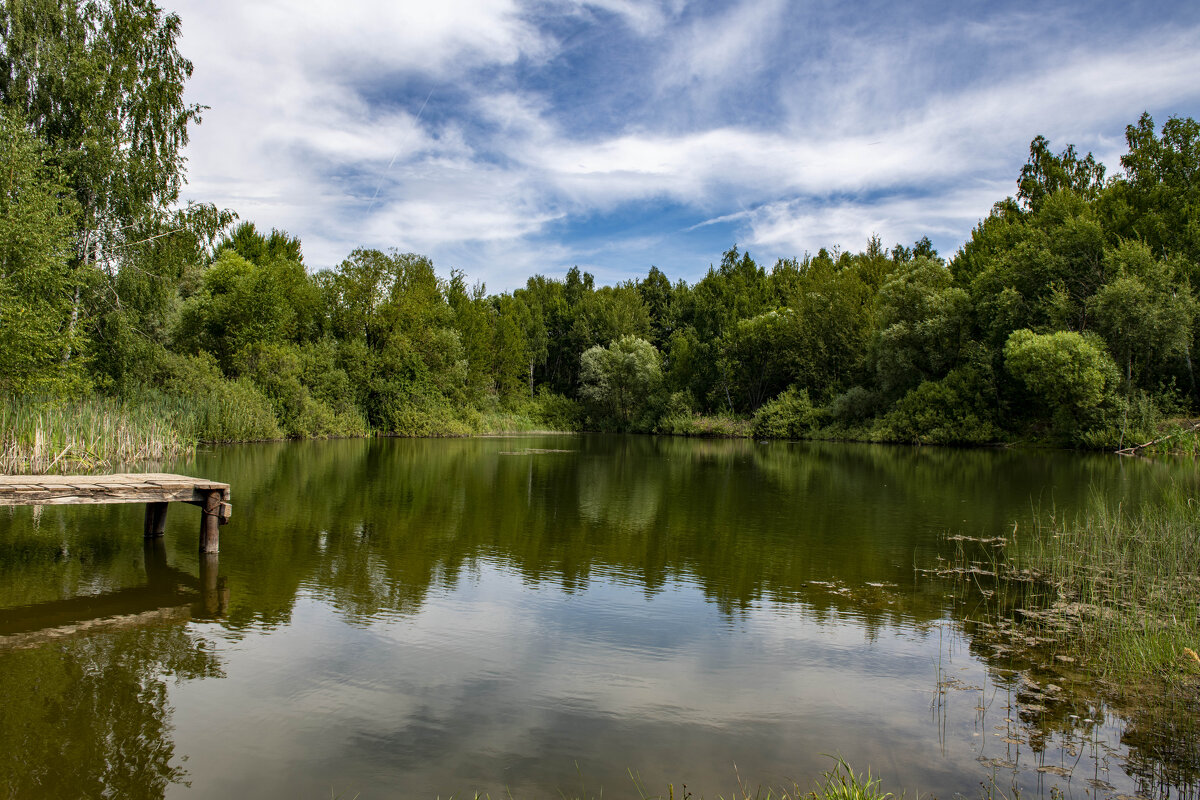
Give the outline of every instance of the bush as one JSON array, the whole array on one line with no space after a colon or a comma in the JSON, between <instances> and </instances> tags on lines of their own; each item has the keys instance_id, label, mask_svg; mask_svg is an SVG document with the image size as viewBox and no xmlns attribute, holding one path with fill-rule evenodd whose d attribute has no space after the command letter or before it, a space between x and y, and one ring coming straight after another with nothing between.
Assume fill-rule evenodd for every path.
<instances>
[{"instance_id":1,"label":"bush","mask_svg":"<svg viewBox=\"0 0 1200 800\"><path fill-rule=\"evenodd\" d=\"M907 393L874 429L877 437L885 440L918 444L983 444L997 440L999 432L993 422L993 415L986 402L987 391L986 377L973 368L959 368L939 381L926 381Z\"/></svg>"},{"instance_id":2,"label":"bush","mask_svg":"<svg viewBox=\"0 0 1200 800\"><path fill-rule=\"evenodd\" d=\"M253 441L283 438L270 400L247 379L231 381L223 376L215 358L206 352L193 356L168 355L164 363L163 385L166 394L177 397L185 405L180 424L187 434L201 441L214 442Z\"/></svg>"},{"instance_id":3,"label":"bush","mask_svg":"<svg viewBox=\"0 0 1200 800\"><path fill-rule=\"evenodd\" d=\"M271 402L277 419L288 436L293 438L364 435L369 427L349 399L348 381L344 372L334 367L332 350L326 353L319 350L306 352L297 346L284 344L258 344L244 350L237 358L240 371L251 378ZM313 396L305 379L311 377L320 387L324 395L337 403L338 408ZM344 381L347 390L338 397L337 390Z\"/></svg>"},{"instance_id":4,"label":"bush","mask_svg":"<svg viewBox=\"0 0 1200 800\"><path fill-rule=\"evenodd\" d=\"M1080 432L1104 425L1102 419L1106 405L1111 407L1116 386L1120 383L1120 374L1102 342L1097 337L1062 330L1051 334L1036 334L1026 329L1013 331L1004 347L1005 366L1049 412L1055 430L1061 437L1074 441Z\"/></svg>"},{"instance_id":5,"label":"bush","mask_svg":"<svg viewBox=\"0 0 1200 800\"><path fill-rule=\"evenodd\" d=\"M549 391L543 388L539 390L531 416L551 430L562 431L579 431L582 426L583 410L579 403L572 399Z\"/></svg>"},{"instance_id":6,"label":"bush","mask_svg":"<svg viewBox=\"0 0 1200 800\"><path fill-rule=\"evenodd\" d=\"M752 433L757 438L803 438L821 426L823 415L821 411L813 406L806 389L797 390L793 387L782 393L761 407L753 419L751 426Z\"/></svg>"},{"instance_id":7,"label":"bush","mask_svg":"<svg viewBox=\"0 0 1200 800\"><path fill-rule=\"evenodd\" d=\"M880 394L859 386L854 386L845 392L833 398L827 406L827 412L834 422L849 426L860 424L874 418L884 406L884 401Z\"/></svg>"}]
</instances>

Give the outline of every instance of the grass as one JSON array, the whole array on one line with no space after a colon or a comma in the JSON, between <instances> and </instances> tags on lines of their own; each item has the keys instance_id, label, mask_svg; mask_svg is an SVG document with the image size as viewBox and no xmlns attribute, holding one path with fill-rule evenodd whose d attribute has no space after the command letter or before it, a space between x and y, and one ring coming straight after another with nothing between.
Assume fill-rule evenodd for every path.
<instances>
[{"instance_id":1,"label":"grass","mask_svg":"<svg viewBox=\"0 0 1200 800\"><path fill-rule=\"evenodd\" d=\"M789 787L752 786L745 784L735 770L736 787L730 795L719 794L714 796L716 800L891 800L895 795L881 790L881 782L868 771L864 774L856 773L845 760L835 757L835 767L823 773L821 781L808 791L794 783ZM683 783L677 788L671 783L663 794L649 794L636 774L630 773L638 800L700 800ZM603 797L603 792L593 798L584 787L581 794L569 795L560 791L561 800L598 800ZM477 792L472 795L473 800L490 800L490 794ZM512 800L513 794L505 792L504 798Z\"/></svg>"},{"instance_id":2,"label":"grass","mask_svg":"<svg viewBox=\"0 0 1200 800\"><path fill-rule=\"evenodd\" d=\"M1200 661L1186 653L1200 648L1200 503L1177 486L1159 503L1149 504L1131 512L1100 497L1094 497L1083 516L1065 523L1051 518L1037 535L1017 551L1025 566L1054 590L1050 605L1040 617L1032 617L1045 627L1067 638L1080 659L1115 677L1142 677L1200 672Z\"/></svg>"},{"instance_id":3,"label":"grass","mask_svg":"<svg viewBox=\"0 0 1200 800\"><path fill-rule=\"evenodd\" d=\"M677 436L719 438L749 438L752 434L752 419L723 415L704 415L692 413L670 415L661 420L656 429L657 433Z\"/></svg>"},{"instance_id":4,"label":"grass","mask_svg":"<svg viewBox=\"0 0 1200 800\"><path fill-rule=\"evenodd\" d=\"M78 401L53 401L10 396L0 406L0 472L11 474L34 474L87 471L110 467L115 464L162 460L187 453L194 449L196 441L181 424L179 409L169 403L129 403L109 398L94 398Z\"/></svg>"},{"instance_id":5,"label":"grass","mask_svg":"<svg viewBox=\"0 0 1200 800\"><path fill-rule=\"evenodd\" d=\"M527 413L507 411L485 411L480 413L478 417L470 420L473 434L480 435L532 434L553 433L563 433L568 431L552 430L545 421Z\"/></svg>"},{"instance_id":6,"label":"grass","mask_svg":"<svg viewBox=\"0 0 1200 800\"><path fill-rule=\"evenodd\" d=\"M986 544L984 561L967 561L961 551L952 570L976 584L981 579L992 587L983 590L997 611L1014 614L1014 620L997 620L1016 636L1052 644L1048 658L1081 666L1118 684L1130 688L1163 679L1192 687L1194 693L1200 685L1200 534L1200 500L1176 485L1160 500L1131 510L1095 494L1084 511L1068 520L1045 514L1031 535L1018 539L1015 531L1002 548Z\"/></svg>"}]
</instances>

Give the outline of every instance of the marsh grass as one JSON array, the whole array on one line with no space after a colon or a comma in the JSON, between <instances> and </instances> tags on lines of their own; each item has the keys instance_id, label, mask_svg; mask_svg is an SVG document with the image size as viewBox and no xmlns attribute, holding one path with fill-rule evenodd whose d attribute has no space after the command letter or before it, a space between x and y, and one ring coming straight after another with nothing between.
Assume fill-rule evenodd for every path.
<instances>
[{"instance_id":1,"label":"marsh grass","mask_svg":"<svg viewBox=\"0 0 1200 800\"><path fill-rule=\"evenodd\" d=\"M519 411L483 411L476 417L469 420L473 434L480 435L534 434L564 433L568 431L555 430L548 426L545 421L533 415Z\"/></svg>"},{"instance_id":2,"label":"marsh grass","mask_svg":"<svg viewBox=\"0 0 1200 800\"><path fill-rule=\"evenodd\" d=\"M726 415L704 415L692 413L681 413L664 417L656 427L655 432L661 434L691 437L714 438L749 438L752 434L752 420Z\"/></svg>"},{"instance_id":3,"label":"marsh grass","mask_svg":"<svg viewBox=\"0 0 1200 800\"><path fill-rule=\"evenodd\" d=\"M1053 513L1041 515L1030 534L1018 537L1016 530L1000 545L988 539L972 551L960 540L946 570L984 599L994 618L991 623L1008 633L1013 640L1034 645L1047 653L1046 658L1087 668L1129 689L1158 678L1196 687L1200 681L1200 637L1200 501L1176 485L1159 500L1131 510L1095 493L1082 513L1066 519Z\"/></svg>"},{"instance_id":4,"label":"marsh grass","mask_svg":"<svg viewBox=\"0 0 1200 800\"><path fill-rule=\"evenodd\" d=\"M1033 622L1067 639L1082 661L1098 666L1107 674L1122 677L1188 674L1200 666L1184 652L1200 648L1200 502L1176 485L1159 502L1147 504L1132 512L1095 494L1083 516L1065 522L1049 518L1038 532L1013 551L1025 564L1023 568L1038 575L1055 592L1048 607L1029 617Z\"/></svg>"},{"instance_id":5,"label":"marsh grass","mask_svg":"<svg viewBox=\"0 0 1200 800\"><path fill-rule=\"evenodd\" d=\"M166 401L129 403L109 398L94 398L78 401L56 401L9 396L0 405L0 472L11 474L34 474L87 471L108 468L116 464L159 461L188 453L194 449L196 440L181 423L181 406Z\"/></svg>"}]
</instances>

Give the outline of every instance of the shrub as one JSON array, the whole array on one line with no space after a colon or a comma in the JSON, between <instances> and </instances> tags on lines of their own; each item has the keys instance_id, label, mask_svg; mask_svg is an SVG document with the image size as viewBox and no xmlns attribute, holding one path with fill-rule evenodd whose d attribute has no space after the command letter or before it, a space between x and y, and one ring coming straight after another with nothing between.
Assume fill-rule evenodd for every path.
<instances>
[{"instance_id":1,"label":"shrub","mask_svg":"<svg viewBox=\"0 0 1200 800\"><path fill-rule=\"evenodd\" d=\"M993 422L993 412L987 405L986 377L973 368L959 368L939 381L926 381L906 394L876 427L876 436L886 440L919 444L982 444L995 441L999 433Z\"/></svg>"},{"instance_id":2,"label":"shrub","mask_svg":"<svg viewBox=\"0 0 1200 800\"><path fill-rule=\"evenodd\" d=\"M797 390L793 387L782 393L761 407L753 419L751 426L752 433L757 438L802 438L821 426L823 415L821 411L813 406L806 389Z\"/></svg>"}]
</instances>

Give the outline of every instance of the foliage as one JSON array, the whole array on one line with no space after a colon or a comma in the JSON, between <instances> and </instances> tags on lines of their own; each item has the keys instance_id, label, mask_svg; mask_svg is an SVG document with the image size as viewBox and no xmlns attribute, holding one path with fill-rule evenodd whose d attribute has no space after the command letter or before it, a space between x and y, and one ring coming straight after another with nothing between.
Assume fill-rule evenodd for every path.
<instances>
[{"instance_id":1,"label":"foliage","mask_svg":"<svg viewBox=\"0 0 1200 800\"><path fill-rule=\"evenodd\" d=\"M1067 331L1039 335L1023 328L1012 333L1004 348L1005 365L1008 371L1026 386L1031 395L1052 412L1054 425L1062 434L1072 434L1094 422L1101 407L1110 398L1119 379L1116 367L1103 345L1097 338Z\"/></svg>"},{"instance_id":2,"label":"foliage","mask_svg":"<svg viewBox=\"0 0 1200 800\"><path fill-rule=\"evenodd\" d=\"M594 346L583 353L580 360L580 396L590 407L593 419L600 427L611 427L621 431L649 429L650 420L646 417L662 384L661 359L657 349L649 341L633 336L624 336L612 342L608 347Z\"/></svg>"},{"instance_id":3,"label":"foliage","mask_svg":"<svg viewBox=\"0 0 1200 800\"><path fill-rule=\"evenodd\" d=\"M988 398L993 393L989 375L971 367L963 367L953 371L939 381L924 381L901 398L875 429L877 436L886 440L922 444L985 444L997 440L999 431L994 424Z\"/></svg>"},{"instance_id":4,"label":"foliage","mask_svg":"<svg viewBox=\"0 0 1200 800\"><path fill-rule=\"evenodd\" d=\"M44 146L10 113L0 109L0 206L0 342L0 391L12 394L78 394L87 384L80 363L63 363L64 353L82 346L78 334L69 329L72 288L68 273L72 252L70 237L77 205L67 193L62 173L49 162Z\"/></svg>"},{"instance_id":5,"label":"foliage","mask_svg":"<svg viewBox=\"0 0 1200 800\"><path fill-rule=\"evenodd\" d=\"M155 462L190 451L195 443L184 421L181 405L159 397L122 401L105 398L73 400L13 395L4 398L0 406L0 474L70 473L111 468L116 465Z\"/></svg>"},{"instance_id":6,"label":"foliage","mask_svg":"<svg viewBox=\"0 0 1200 800\"><path fill-rule=\"evenodd\" d=\"M172 354L163 360L162 386L167 395L178 398L188 407L182 425L188 434L198 440L212 442L254 441L281 438L283 433L275 417L270 401L248 379L226 380L212 355L180 356Z\"/></svg>"},{"instance_id":7,"label":"foliage","mask_svg":"<svg viewBox=\"0 0 1200 800\"><path fill-rule=\"evenodd\" d=\"M1194 359L1198 329L1195 288L1200 285L1200 129L1195 120L1172 117L1158 129L1147 114L1128 127L1121 173L1110 178L1095 157L1035 136L1011 197L999 201L953 258L942 260L927 237L888 248L874 235L858 253L836 247L763 266L735 244L692 286L651 267L642 280L597 287L594 275L574 266L560 279L534 274L517 290L492 296L456 269L443 279L425 255L358 248L335 268L309 273L300 240L281 230L264 231L208 204L177 205L189 129L202 109L183 100L191 65L178 51L181 21L148 0L105 0L84 4L29 0L0 6L0 292L0 392L83 397L92 392L133 401L185 403L187 410L172 418L184 437L218 441L364 434L443 435L535 426L700 435L800 436L952 444L1046 437L1072 446L1109 447L1151 438L1163 412L1184 415L1200 410Z\"/></svg>"},{"instance_id":8,"label":"foliage","mask_svg":"<svg viewBox=\"0 0 1200 800\"><path fill-rule=\"evenodd\" d=\"M823 419L822 411L813 407L806 389L797 390L792 387L763 406L753 418L752 427L753 436L757 438L773 438L792 439L803 438L820 426Z\"/></svg>"}]
</instances>

